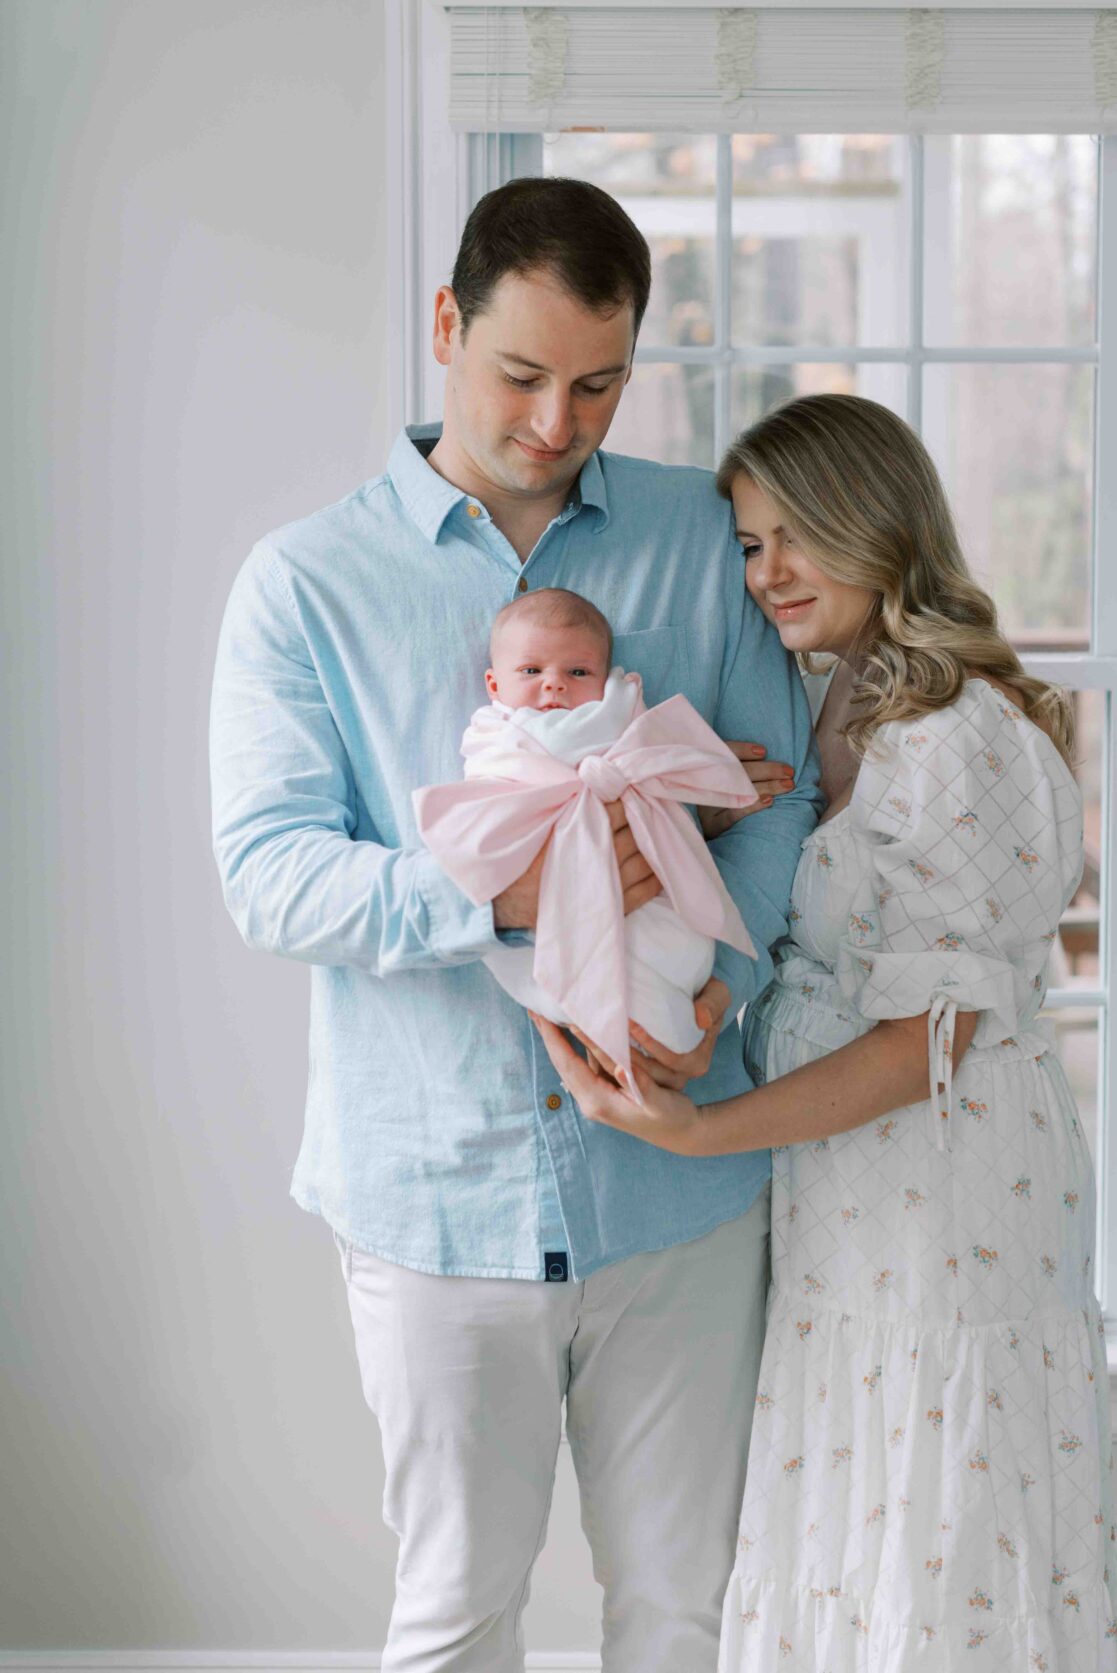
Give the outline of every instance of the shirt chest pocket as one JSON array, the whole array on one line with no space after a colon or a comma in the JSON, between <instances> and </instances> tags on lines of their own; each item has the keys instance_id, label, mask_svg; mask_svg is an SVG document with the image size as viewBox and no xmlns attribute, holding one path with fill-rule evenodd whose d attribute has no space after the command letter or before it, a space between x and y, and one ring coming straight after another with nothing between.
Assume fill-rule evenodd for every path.
<instances>
[{"instance_id":1,"label":"shirt chest pocket","mask_svg":"<svg viewBox=\"0 0 1117 1673\"><path fill-rule=\"evenodd\" d=\"M613 663L627 671L641 674L645 704L651 707L686 689L689 682L689 670L685 629L674 625L615 635L614 640Z\"/></svg>"}]
</instances>

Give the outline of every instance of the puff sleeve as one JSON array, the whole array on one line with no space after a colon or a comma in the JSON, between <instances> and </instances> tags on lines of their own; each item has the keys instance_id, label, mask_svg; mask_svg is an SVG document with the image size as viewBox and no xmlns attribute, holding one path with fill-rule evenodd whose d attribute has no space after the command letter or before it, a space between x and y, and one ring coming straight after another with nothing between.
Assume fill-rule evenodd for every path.
<instances>
[{"instance_id":1,"label":"puff sleeve","mask_svg":"<svg viewBox=\"0 0 1117 1673\"><path fill-rule=\"evenodd\" d=\"M935 1122L939 1144L946 1146L951 1093L951 1042L957 1009L986 1013L974 1041L986 1045L1029 1025L1043 1001L1045 963L1059 920L1080 879L1082 863L1081 803L1077 787L1050 740L985 681L971 681L955 704L911 722L890 722L879 730L858 775L848 815L871 857L866 884L854 902L839 950L838 975L843 993L869 1021L928 1014L929 1094L943 1120ZM939 1084L945 1088L945 1112L940 1104Z\"/></svg>"}]
</instances>

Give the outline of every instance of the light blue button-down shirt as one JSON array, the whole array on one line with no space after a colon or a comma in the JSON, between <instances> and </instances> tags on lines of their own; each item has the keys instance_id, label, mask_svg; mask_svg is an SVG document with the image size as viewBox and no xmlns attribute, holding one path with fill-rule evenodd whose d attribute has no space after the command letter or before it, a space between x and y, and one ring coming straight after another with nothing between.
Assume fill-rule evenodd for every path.
<instances>
[{"instance_id":1,"label":"light blue button-down shirt","mask_svg":"<svg viewBox=\"0 0 1117 1673\"><path fill-rule=\"evenodd\" d=\"M420 845L410 797L415 787L460 777L459 740L473 710L483 702L489 628L496 611L528 585L566 587L590 597L614 626L617 664L641 672L649 705L682 691L723 737L755 739L794 767L799 789L736 825L711 848L761 954L755 962L719 945L717 967L739 1008L772 974L768 947L782 937L799 846L817 818L816 774L807 705L796 669L744 589L742 555L710 473L598 453L583 467L577 489L523 564L485 511L426 464L437 426L400 434L385 472L335 505L269 535L251 553L234 584L219 639L211 722L215 851L228 907L247 944L311 964L311 1026L306 1127L291 1190L297 1200L357 1246L424 1272L542 1279L544 1253L565 1249L575 1278L634 1253L693 1239L747 1210L770 1173L767 1153L685 1160L583 1119L559 1083L528 1019L479 962L498 942L490 908L473 906ZM701 1103L748 1087L734 1023L721 1034L709 1073L690 1088Z\"/></svg>"}]
</instances>

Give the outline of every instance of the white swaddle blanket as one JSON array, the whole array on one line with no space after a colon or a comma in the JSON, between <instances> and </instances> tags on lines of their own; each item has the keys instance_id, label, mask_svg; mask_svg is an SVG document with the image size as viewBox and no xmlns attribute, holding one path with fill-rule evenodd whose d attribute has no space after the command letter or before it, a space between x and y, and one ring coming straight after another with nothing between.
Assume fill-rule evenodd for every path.
<instances>
[{"instance_id":1,"label":"white swaddle blanket","mask_svg":"<svg viewBox=\"0 0 1117 1673\"><path fill-rule=\"evenodd\" d=\"M625 917L629 1011L633 1019L653 1038L678 1054L692 1050L704 1036L694 1017L694 997L705 985L713 970L716 942L687 925L661 895ZM506 722L528 733L556 758L571 766L615 743L634 718L642 703L640 678L616 668L609 674L603 698L569 710L539 711L527 708L510 709L496 701L490 706ZM501 986L520 1003L561 1025L570 1020L533 979L533 946L502 946L483 960ZM518 761L514 751L502 752L498 768L490 752L483 750L467 755L464 777L515 776Z\"/></svg>"}]
</instances>

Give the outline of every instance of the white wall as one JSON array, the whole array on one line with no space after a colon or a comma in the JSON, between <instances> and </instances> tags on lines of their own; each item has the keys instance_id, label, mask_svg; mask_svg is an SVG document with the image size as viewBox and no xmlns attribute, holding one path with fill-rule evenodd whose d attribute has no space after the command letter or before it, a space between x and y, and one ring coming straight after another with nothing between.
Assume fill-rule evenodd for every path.
<instances>
[{"instance_id":1,"label":"white wall","mask_svg":"<svg viewBox=\"0 0 1117 1673\"><path fill-rule=\"evenodd\" d=\"M301 1127L307 972L244 950L223 913L209 851L205 727L213 646L228 584L255 536L340 494L381 467L388 441L382 370L385 339L381 16L372 0L7 0L0 6L4 280L13 412L0 457L5 530L2 575L4 758L0 761L3 1140L0 1161L4 1326L0 1473L0 1634L3 1649L377 1649L388 1614L394 1545L379 1521L381 1474L375 1427L361 1400L340 1279L327 1229L291 1205L286 1189ZM528 1618L534 1648L592 1646L596 1610L564 1456L555 1520Z\"/></svg>"}]
</instances>

